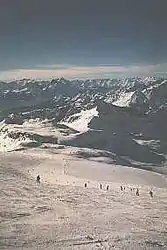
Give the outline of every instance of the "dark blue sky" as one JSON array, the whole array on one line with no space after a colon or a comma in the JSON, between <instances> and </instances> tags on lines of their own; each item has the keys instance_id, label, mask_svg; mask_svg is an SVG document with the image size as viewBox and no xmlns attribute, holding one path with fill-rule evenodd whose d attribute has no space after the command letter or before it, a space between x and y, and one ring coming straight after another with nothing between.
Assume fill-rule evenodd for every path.
<instances>
[{"instance_id":1,"label":"dark blue sky","mask_svg":"<svg viewBox=\"0 0 167 250\"><path fill-rule=\"evenodd\" d=\"M119 65L123 66L140 65L153 65L167 63L167 33L166 29L167 21L167 1L165 0L99 0L0 0L0 71L23 69L37 69L47 65L74 65L78 67L93 67L103 65Z\"/></svg>"}]
</instances>

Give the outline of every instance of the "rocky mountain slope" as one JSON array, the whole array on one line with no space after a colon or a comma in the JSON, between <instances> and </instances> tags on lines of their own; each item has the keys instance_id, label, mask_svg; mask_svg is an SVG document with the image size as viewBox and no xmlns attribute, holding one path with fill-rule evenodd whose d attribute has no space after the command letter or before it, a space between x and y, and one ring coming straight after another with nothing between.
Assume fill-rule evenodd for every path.
<instances>
[{"instance_id":1,"label":"rocky mountain slope","mask_svg":"<svg viewBox=\"0 0 167 250\"><path fill-rule=\"evenodd\" d=\"M4 141L12 137L12 140L22 141L30 140L34 146L45 143L56 143L59 141L64 144L82 147L93 148L110 151L118 157L118 161L125 165L136 166L143 164L152 164L161 168L166 160L167 146L166 120L167 118L167 80L149 77L145 78L138 78L118 79L76 80L70 81L63 78L50 81L36 81L25 79L8 83L0 82L0 111L1 129L0 134L1 142L1 149L4 149L5 145ZM45 129L49 126L53 133L49 138L45 135L31 131L30 133L25 128L30 121L39 121L34 123L39 125ZM69 134L76 135L69 138ZM19 132L21 128L22 132Z\"/></svg>"}]
</instances>

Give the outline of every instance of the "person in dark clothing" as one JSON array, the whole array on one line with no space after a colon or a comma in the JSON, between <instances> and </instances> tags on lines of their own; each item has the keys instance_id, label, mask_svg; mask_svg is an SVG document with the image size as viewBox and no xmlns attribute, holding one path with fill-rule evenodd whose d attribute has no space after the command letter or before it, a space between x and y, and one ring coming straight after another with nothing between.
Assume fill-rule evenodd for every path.
<instances>
[{"instance_id":1,"label":"person in dark clothing","mask_svg":"<svg viewBox=\"0 0 167 250\"><path fill-rule=\"evenodd\" d=\"M108 192L109 189L109 185L108 184L106 188Z\"/></svg>"},{"instance_id":2,"label":"person in dark clothing","mask_svg":"<svg viewBox=\"0 0 167 250\"><path fill-rule=\"evenodd\" d=\"M40 184L40 176L38 175L36 180L38 184L39 182Z\"/></svg>"},{"instance_id":3,"label":"person in dark clothing","mask_svg":"<svg viewBox=\"0 0 167 250\"><path fill-rule=\"evenodd\" d=\"M100 189L102 189L102 184L100 184Z\"/></svg>"},{"instance_id":4,"label":"person in dark clothing","mask_svg":"<svg viewBox=\"0 0 167 250\"><path fill-rule=\"evenodd\" d=\"M151 189L149 193L151 197L152 199L153 197L153 191Z\"/></svg>"},{"instance_id":5,"label":"person in dark clothing","mask_svg":"<svg viewBox=\"0 0 167 250\"><path fill-rule=\"evenodd\" d=\"M121 191L123 191L123 187L121 185L120 187Z\"/></svg>"},{"instance_id":6,"label":"person in dark clothing","mask_svg":"<svg viewBox=\"0 0 167 250\"><path fill-rule=\"evenodd\" d=\"M85 183L84 187L85 185L85 189L87 187L87 183Z\"/></svg>"}]
</instances>

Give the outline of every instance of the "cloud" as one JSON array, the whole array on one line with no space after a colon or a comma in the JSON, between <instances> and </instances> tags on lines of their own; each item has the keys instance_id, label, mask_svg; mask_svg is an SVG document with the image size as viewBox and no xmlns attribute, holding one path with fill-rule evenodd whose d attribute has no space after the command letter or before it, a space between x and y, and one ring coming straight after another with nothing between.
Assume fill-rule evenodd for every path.
<instances>
[{"instance_id":1,"label":"cloud","mask_svg":"<svg viewBox=\"0 0 167 250\"><path fill-rule=\"evenodd\" d=\"M57 70L58 69L66 69L71 67L75 65L67 64L51 64L49 65L37 65L36 68L41 69L53 69Z\"/></svg>"},{"instance_id":2,"label":"cloud","mask_svg":"<svg viewBox=\"0 0 167 250\"><path fill-rule=\"evenodd\" d=\"M54 78L59 77L63 77L71 79L78 78L97 78L110 77L137 76L144 76L155 75L157 74L162 75L167 74L167 63L163 63L165 64L150 65L128 66L113 65L101 66L89 66L91 67L81 66L61 65L48 65L38 66L34 69L21 69L5 71L0 71L0 80L9 80L26 78L43 79Z\"/></svg>"}]
</instances>

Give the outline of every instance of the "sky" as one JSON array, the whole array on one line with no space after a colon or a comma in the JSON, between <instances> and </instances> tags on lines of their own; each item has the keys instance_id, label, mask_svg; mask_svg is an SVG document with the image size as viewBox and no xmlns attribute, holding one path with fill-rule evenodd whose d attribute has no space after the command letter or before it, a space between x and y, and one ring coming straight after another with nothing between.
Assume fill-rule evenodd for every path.
<instances>
[{"instance_id":1,"label":"sky","mask_svg":"<svg viewBox=\"0 0 167 250\"><path fill-rule=\"evenodd\" d=\"M119 76L150 75L167 75L167 13L166 15L167 4L167 0L59 0L0 0L0 80L6 80L20 78L52 78L56 77L77 78L115 77Z\"/></svg>"}]
</instances>

